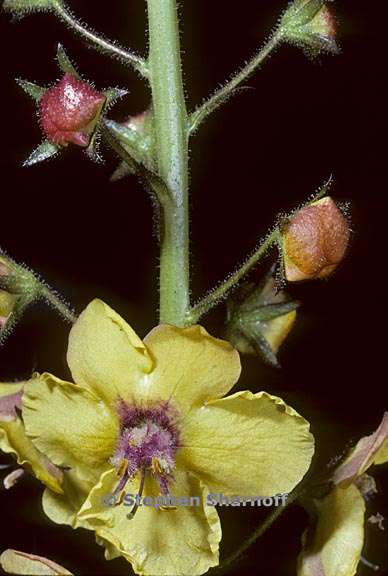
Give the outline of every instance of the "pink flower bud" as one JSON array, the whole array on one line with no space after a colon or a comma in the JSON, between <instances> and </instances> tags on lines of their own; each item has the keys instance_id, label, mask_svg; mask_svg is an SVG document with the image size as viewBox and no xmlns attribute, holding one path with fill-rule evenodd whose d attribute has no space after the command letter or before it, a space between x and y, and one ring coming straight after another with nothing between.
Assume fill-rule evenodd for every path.
<instances>
[{"instance_id":1,"label":"pink flower bud","mask_svg":"<svg viewBox=\"0 0 388 576\"><path fill-rule=\"evenodd\" d=\"M285 276L289 282L328 277L337 267L344 258L349 243L350 235L349 224L341 211L330 197L326 197L301 209L289 219L282 232L284 266Z\"/></svg>"},{"instance_id":2,"label":"pink flower bud","mask_svg":"<svg viewBox=\"0 0 388 576\"><path fill-rule=\"evenodd\" d=\"M87 83L78 79L67 72L60 82L45 92L40 101L40 122L43 132L52 143L64 146L72 143L83 147L87 147L100 116L106 98L103 94L98 92Z\"/></svg>"}]
</instances>

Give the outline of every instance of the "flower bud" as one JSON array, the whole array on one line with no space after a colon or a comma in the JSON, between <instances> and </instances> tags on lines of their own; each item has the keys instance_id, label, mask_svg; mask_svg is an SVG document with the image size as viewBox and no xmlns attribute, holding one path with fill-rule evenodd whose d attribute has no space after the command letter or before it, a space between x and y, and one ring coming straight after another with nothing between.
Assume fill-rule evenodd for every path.
<instances>
[{"instance_id":1,"label":"flower bud","mask_svg":"<svg viewBox=\"0 0 388 576\"><path fill-rule=\"evenodd\" d=\"M280 22L280 30L285 40L296 45L300 46L309 52L316 54L322 51L337 52L338 50L336 43L336 27L334 17L326 4L325 0L294 0L284 14Z\"/></svg>"},{"instance_id":2,"label":"flower bud","mask_svg":"<svg viewBox=\"0 0 388 576\"><path fill-rule=\"evenodd\" d=\"M296 320L296 309L299 303L289 300L285 292L277 292L273 275L269 274L262 285L258 287L252 284L247 285L241 289L238 295L228 303L227 339L243 354L258 354L268 363L274 366L278 366L277 354L280 347L290 332Z\"/></svg>"},{"instance_id":3,"label":"flower bud","mask_svg":"<svg viewBox=\"0 0 388 576\"><path fill-rule=\"evenodd\" d=\"M348 247L350 236L349 224L341 211L330 197L326 197L302 208L290 217L283 228L282 233L283 266L286 279L291 282L321 278L325 278L331 275L344 258Z\"/></svg>"},{"instance_id":4,"label":"flower bud","mask_svg":"<svg viewBox=\"0 0 388 576\"><path fill-rule=\"evenodd\" d=\"M87 83L66 72L60 82L45 92L39 103L40 115L40 123L43 131L49 141L57 145L66 146L71 143L84 147L88 146L101 114L106 99L105 95L97 91Z\"/></svg>"}]
</instances>

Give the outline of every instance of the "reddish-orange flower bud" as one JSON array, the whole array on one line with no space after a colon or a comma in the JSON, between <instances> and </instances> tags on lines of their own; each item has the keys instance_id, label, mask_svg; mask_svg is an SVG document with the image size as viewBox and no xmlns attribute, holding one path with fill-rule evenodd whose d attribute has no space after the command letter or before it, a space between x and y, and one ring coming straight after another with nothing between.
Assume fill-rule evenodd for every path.
<instances>
[{"instance_id":1,"label":"reddish-orange flower bud","mask_svg":"<svg viewBox=\"0 0 388 576\"><path fill-rule=\"evenodd\" d=\"M93 88L87 83L78 79L67 72L60 82L45 92L40 101L40 121L42 129L47 137L52 143L65 146L71 143L84 147L88 146L93 132L100 116L101 111L106 100L106 96Z\"/></svg>"},{"instance_id":2,"label":"reddish-orange flower bud","mask_svg":"<svg viewBox=\"0 0 388 576\"><path fill-rule=\"evenodd\" d=\"M337 267L344 258L349 243L350 235L349 224L341 211L330 197L326 197L302 208L289 219L282 232L283 254L285 276L289 282L328 277Z\"/></svg>"}]
</instances>

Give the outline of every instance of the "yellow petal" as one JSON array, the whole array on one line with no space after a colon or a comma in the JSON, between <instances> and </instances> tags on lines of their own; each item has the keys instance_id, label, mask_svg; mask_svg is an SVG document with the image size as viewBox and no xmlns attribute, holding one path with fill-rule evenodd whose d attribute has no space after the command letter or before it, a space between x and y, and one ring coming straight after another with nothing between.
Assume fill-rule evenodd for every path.
<instances>
[{"instance_id":1,"label":"yellow petal","mask_svg":"<svg viewBox=\"0 0 388 576\"><path fill-rule=\"evenodd\" d=\"M43 509L46 515L55 523L68 525L73 528L82 527L82 522L77 518L77 514L85 501L94 484L93 482L82 480L78 477L76 471L69 470L64 472L62 486L63 494L59 494L55 493L49 489L46 489L43 494L42 503Z\"/></svg>"},{"instance_id":2,"label":"yellow petal","mask_svg":"<svg viewBox=\"0 0 388 576\"><path fill-rule=\"evenodd\" d=\"M96 534L96 543L101 546L105 547L104 555L106 560L112 560L121 556L121 554L119 550L110 542L101 537Z\"/></svg>"},{"instance_id":3,"label":"yellow petal","mask_svg":"<svg viewBox=\"0 0 388 576\"><path fill-rule=\"evenodd\" d=\"M132 565L137 574L153 576L157 575L170 576L195 576L203 574L212 566L218 565L218 547L221 536L220 522L215 508L206 505L207 492L195 477L189 475L182 471L176 470L176 481L171 487L170 495L177 497L200 496L200 505L188 507L180 506L175 510L163 510L143 505L139 507L133 519L128 519L127 515L131 508L122 504L111 508L103 506L103 497L112 492L117 482L116 471L108 471L102 477L99 483L91 492L79 515L80 519L88 522L90 529L95 529L99 537L111 543ZM146 480L144 496L157 497L158 493L152 480ZM136 494L138 490L138 482L133 481L127 488L127 494Z\"/></svg>"},{"instance_id":4,"label":"yellow petal","mask_svg":"<svg viewBox=\"0 0 388 576\"><path fill-rule=\"evenodd\" d=\"M1 554L0 559L1 566L5 572L16 575L33 576L72 576L70 572L63 567L48 559L43 557L19 551L8 549Z\"/></svg>"},{"instance_id":5,"label":"yellow petal","mask_svg":"<svg viewBox=\"0 0 388 576\"><path fill-rule=\"evenodd\" d=\"M388 462L388 439L386 439L384 443L378 451L373 461L373 464L378 465L384 464Z\"/></svg>"},{"instance_id":6,"label":"yellow petal","mask_svg":"<svg viewBox=\"0 0 388 576\"><path fill-rule=\"evenodd\" d=\"M100 300L93 300L81 314L70 332L67 360L75 382L89 388L110 404L119 396L125 399L131 400L134 384L152 369L152 362L143 343L129 325L116 313L108 306Z\"/></svg>"},{"instance_id":7,"label":"yellow petal","mask_svg":"<svg viewBox=\"0 0 388 576\"><path fill-rule=\"evenodd\" d=\"M288 313L280 316L269 321L264 324L263 335L269 344L271 348L276 355L280 347L287 337L291 330L296 320L297 315L296 311L292 311Z\"/></svg>"},{"instance_id":8,"label":"yellow petal","mask_svg":"<svg viewBox=\"0 0 388 576\"><path fill-rule=\"evenodd\" d=\"M22 413L28 435L32 440L36 447L49 457L56 465L74 468L81 479L92 479L96 481L107 464L114 451L119 426L118 421L113 412L92 393L82 387L62 381L49 374L43 374L30 381L23 395L23 408Z\"/></svg>"},{"instance_id":9,"label":"yellow petal","mask_svg":"<svg viewBox=\"0 0 388 576\"><path fill-rule=\"evenodd\" d=\"M191 413L185 420L182 440L183 446L178 453L178 457L187 469L191 470L215 493L222 493L228 496L272 496L277 494L290 492L301 480L309 468L314 449L314 440L309 431L309 423L280 399L263 392L255 394L246 391L237 393L223 399L210 402L204 407Z\"/></svg>"},{"instance_id":10,"label":"yellow petal","mask_svg":"<svg viewBox=\"0 0 388 576\"><path fill-rule=\"evenodd\" d=\"M27 382L20 382L16 383L0 383L0 421L9 421L14 420L18 417L16 410L21 408L21 401L22 391L26 383Z\"/></svg>"},{"instance_id":11,"label":"yellow petal","mask_svg":"<svg viewBox=\"0 0 388 576\"><path fill-rule=\"evenodd\" d=\"M345 488L339 487L334 488L322 502L319 508L318 523L310 546L301 553L298 565L298 576L354 576L357 571L357 567L360 560L364 539L364 522L365 506L364 501L359 491L353 484ZM304 539L309 542L309 537Z\"/></svg>"},{"instance_id":12,"label":"yellow petal","mask_svg":"<svg viewBox=\"0 0 388 576\"><path fill-rule=\"evenodd\" d=\"M385 413L382 420L376 431L372 434L361 439L351 451L349 455L341 465L335 470L333 477L334 484L348 484L361 475L373 464L382 464L388 460L388 450L387 446L388 432L388 412Z\"/></svg>"},{"instance_id":13,"label":"yellow petal","mask_svg":"<svg viewBox=\"0 0 388 576\"><path fill-rule=\"evenodd\" d=\"M138 395L147 399L158 399L171 400L180 409L181 413L185 413L195 406L200 406L208 400L221 397L231 389L238 379L241 371L240 359L237 351L228 343L210 336L203 327L197 325L187 328L181 328L165 325L160 325L151 331L144 340L148 350L155 363L155 367L148 377L139 382Z\"/></svg>"},{"instance_id":14,"label":"yellow petal","mask_svg":"<svg viewBox=\"0 0 388 576\"><path fill-rule=\"evenodd\" d=\"M56 492L61 493L62 472L51 463L46 456L37 450L31 440L27 437L24 425L19 417L11 421L0 421L0 448L3 452L15 455L18 463L19 464L32 472L35 477Z\"/></svg>"}]
</instances>

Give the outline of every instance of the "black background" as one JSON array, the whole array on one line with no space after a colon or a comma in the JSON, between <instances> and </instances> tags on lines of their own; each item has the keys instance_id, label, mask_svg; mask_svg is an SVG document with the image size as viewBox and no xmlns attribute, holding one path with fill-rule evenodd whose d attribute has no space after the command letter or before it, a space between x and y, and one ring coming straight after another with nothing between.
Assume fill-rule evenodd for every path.
<instances>
[{"instance_id":1,"label":"black background","mask_svg":"<svg viewBox=\"0 0 388 576\"><path fill-rule=\"evenodd\" d=\"M258 242L280 212L289 210L309 196L332 173L335 178L332 194L338 199L352 202L352 246L347 261L330 281L290 287L290 293L304 303L293 335L281 351L282 371L274 371L253 358L244 359L244 372L238 387L267 391L281 396L310 420L317 441L318 467L378 427L386 402L386 327L384 323L386 250L385 158L387 141L382 129L387 106L385 45L386 33L381 7L383 3L344 0L336 5L342 54L313 62L295 47L282 47L247 84L247 88L215 114L191 141L191 200L192 284L194 300L230 272ZM129 88L130 93L110 114L119 121L148 107L149 90L132 71L87 47L51 17L37 14L12 25L9 15L1 14L1 156L0 245L16 260L30 265L80 310L95 296L103 299L130 321L142 337L157 321L157 248L150 200L133 177L112 185L108 179L116 164L113 153L104 150L105 165L91 164L79 150L70 150L50 163L23 170L20 163L42 139L32 103L14 83L15 76L48 85L60 76L54 58L57 41L62 42L84 76L100 87L116 85ZM246 0L238 2L198 0L181 2L183 62L188 105L191 110L254 53L273 25L286 2ZM120 560L104 564L102 548L95 545L93 534L55 525L41 515L40 486L32 479L25 479L9 493L1 492L2 528L1 550L10 547L50 557L78 574L128 574L130 565ZM50 311L39 305L30 310L0 352L0 380L27 378L34 369L50 371L69 379L65 356L68 328ZM290 510L235 568L233 575L258 573L285 576L295 575L295 560L307 517L300 508ZM70 3L77 15L105 34L145 54L146 13L144 1L89 2L76 0ZM221 511L224 533L222 551L230 552L261 520L260 512ZM384 566L383 533L369 526L365 557ZM222 307L203 322L216 335L222 334L224 311ZM383 507L381 495L370 504L371 513ZM381 470L376 473L380 487L388 475ZM258 280L271 260L252 274ZM359 575L371 573L361 566Z\"/></svg>"}]
</instances>

